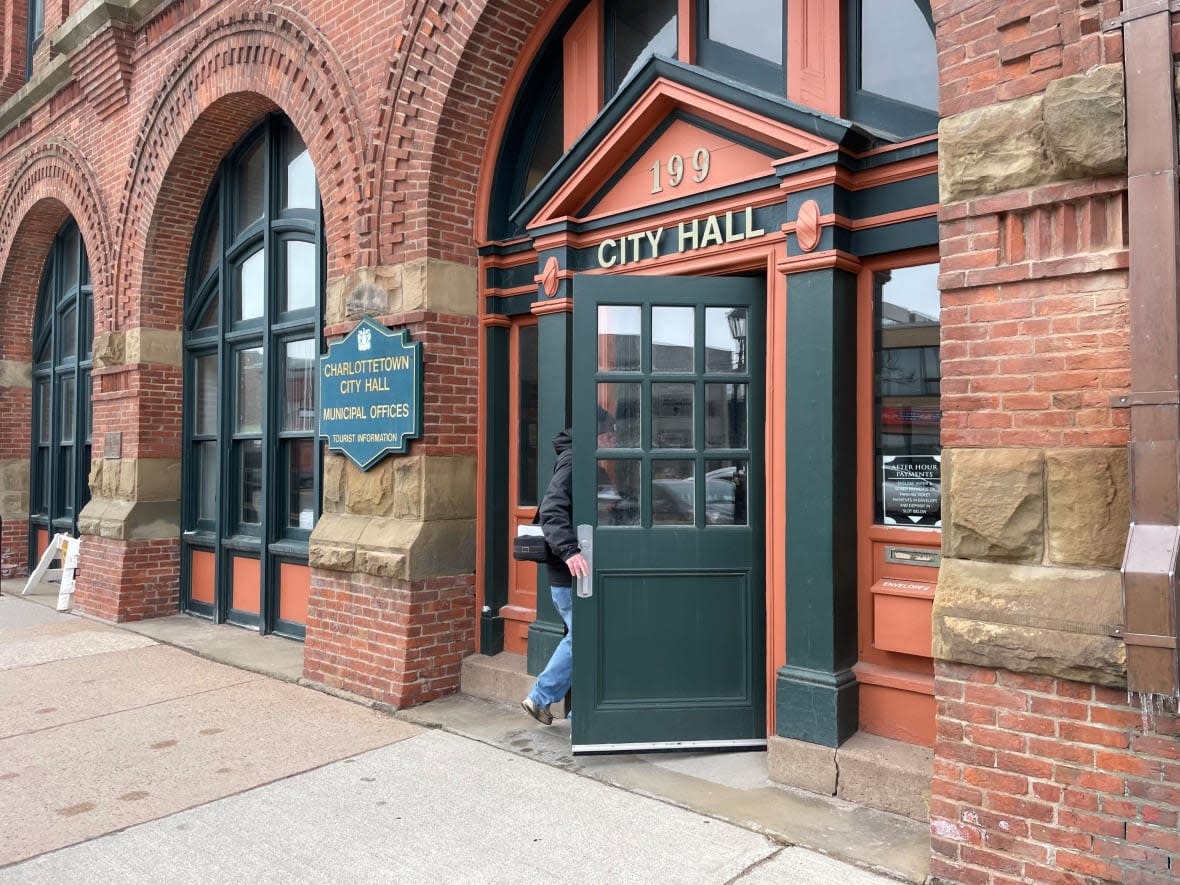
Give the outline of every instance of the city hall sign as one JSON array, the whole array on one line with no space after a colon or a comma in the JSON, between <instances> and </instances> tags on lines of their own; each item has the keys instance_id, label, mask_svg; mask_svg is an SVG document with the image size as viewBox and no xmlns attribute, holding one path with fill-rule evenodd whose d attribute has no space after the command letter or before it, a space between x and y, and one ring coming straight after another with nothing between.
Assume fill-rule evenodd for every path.
<instances>
[{"instance_id":1,"label":"city hall sign","mask_svg":"<svg viewBox=\"0 0 1180 885\"><path fill-rule=\"evenodd\" d=\"M327 440L329 450L341 452L362 470L368 470L387 454L407 452L409 440L421 436L422 416L422 346L420 342L410 342L407 329L392 332L366 316L344 340L329 345L327 354L320 358L319 383L319 435Z\"/></svg>"},{"instance_id":2,"label":"city hall sign","mask_svg":"<svg viewBox=\"0 0 1180 885\"><path fill-rule=\"evenodd\" d=\"M762 237L766 230L755 226L752 206L742 210L734 210L686 220L673 226L656 228L604 240L597 247L598 267L605 269L671 254L676 254Z\"/></svg>"}]
</instances>

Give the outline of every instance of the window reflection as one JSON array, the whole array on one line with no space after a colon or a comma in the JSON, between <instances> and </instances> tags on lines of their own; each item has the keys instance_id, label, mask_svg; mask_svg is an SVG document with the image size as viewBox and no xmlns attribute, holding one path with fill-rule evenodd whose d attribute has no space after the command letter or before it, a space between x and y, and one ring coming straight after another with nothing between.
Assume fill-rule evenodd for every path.
<instances>
[{"instance_id":1,"label":"window reflection","mask_svg":"<svg viewBox=\"0 0 1180 885\"><path fill-rule=\"evenodd\" d=\"M317 350L313 338L287 342L284 347L283 368L284 383L283 398L283 416L282 431L310 431L315 429L314 399L316 379Z\"/></svg>"},{"instance_id":2,"label":"window reflection","mask_svg":"<svg viewBox=\"0 0 1180 885\"><path fill-rule=\"evenodd\" d=\"M747 525L747 490L748 462L744 460L706 460L705 465L705 524L710 525Z\"/></svg>"},{"instance_id":3,"label":"window reflection","mask_svg":"<svg viewBox=\"0 0 1180 885\"><path fill-rule=\"evenodd\" d=\"M695 462L688 460L652 460L653 475L651 493L653 525L693 525L695 521L695 511L696 501Z\"/></svg>"},{"instance_id":4,"label":"window reflection","mask_svg":"<svg viewBox=\"0 0 1180 885\"><path fill-rule=\"evenodd\" d=\"M538 502L538 430L539 426L538 329L536 325L520 326L518 333L518 406L519 412L517 425L518 475L517 506L535 506Z\"/></svg>"},{"instance_id":5,"label":"window reflection","mask_svg":"<svg viewBox=\"0 0 1180 885\"><path fill-rule=\"evenodd\" d=\"M874 435L877 463L876 518L886 524L937 526L941 521L939 318L939 294L936 283L937 264L878 272L873 275L875 325L874 381L875 423Z\"/></svg>"},{"instance_id":6,"label":"window reflection","mask_svg":"<svg viewBox=\"0 0 1180 885\"><path fill-rule=\"evenodd\" d=\"M608 93L612 94L654 54L675 58L677 50L677 0L650 0L644 4L616 2L611 3L607 17L608 36L606 45L613 48L608 69L614 76L608 83Z\"/></svg>"},{"instance_id":7,"label":"window reflection","mask_svg":"<svg viewBox=\"0 0 1180 885\"><path fill-rule=\"evenodd\" d=\"M778 65L783 64L783 0L707 0L707 39L750 54Z\"/></svg>"},{"instance_id":8,"label":"window reflection","mask_svg":"<svg viewBox=\"0 0 1180 885\"><path fill-rule=\"evenodd\" d=\"M860 89L930 110L938 110L938 70L933 25L924 6L915 0L860 0Z\"/></svg>"},{"instance_id":9,"label":"window reflection","mask_svg":"<svg viewBox=\"0 0 1180 885\"><path fill-rule=\"evenodd\" d=\"M640 371L641 320L642 316L640 306L603 306L598 307L598 371Z\"/></svg>"},{"instance_id":10,"label":"window reflection","mask_svg":"<svg viewBox=\"0 0 1180 885\"><path fill-rule=\"evenodd\" d=\"M640 524L641 463L637 460L603 459L597 461L597 509L599 526L636 526Z\"/></svg>"}]
</instances>

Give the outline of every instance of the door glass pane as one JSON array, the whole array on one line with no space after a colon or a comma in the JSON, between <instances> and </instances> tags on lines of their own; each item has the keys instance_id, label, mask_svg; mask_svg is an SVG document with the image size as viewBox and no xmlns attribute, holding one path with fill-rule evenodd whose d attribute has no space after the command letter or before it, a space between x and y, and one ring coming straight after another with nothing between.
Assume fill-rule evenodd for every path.
<instances>
[{"instance_id":1,"label":"door glass pane","mask_svg":"<svg viewBox=\"0 0 1180 885\"><path fill-rule=\"evenodd\" d=\"M218 442L211 440L194 444L197 461L198 485L197 519L204 522L216 522L219 473L217 456L218 452Z\"/></svg>"},{"instance_id":2,"label":"door glass pane","mask_svg":"<svg viewBox=\"0 0 1180 885\"><path fill-rule=\"evenodd\" d=\"M263 449L261 440L247 440L239 443L239 467L238 486L240 491L239 522L243 524L257 524L261 523L262 505L262 453Z\"/></svg>"},{"instance_id":3,"label":"door glass pane","mask_svg":"<svg viewBox=\"0 0 1180 885\"><path fill-rule=\"evenodd\" d=\"M706 338L705 371L709 373L746 372L746 349L748 318L746 307L736 308L706 308Z\"/></svg>"},{"instance_id":4,"label":"door glass pane","mask_svg":"<svg viewBox=\"0 0 1180 885\"><path fill-rule=\"evenodd\" d=\"M285 311L292 311L316 306L317 276L315 270L315 246L308 242L289 240L286 244L286 265L285 270L286 288L283 307Z\"/></svg>"},{"instance_id":5,"label":"door glass pane","mask_svg":"<svg viewBox=\"0 0 1180 885\"><path fill-rule=\"evenodd\" d=\"M694 307L666 307L654 306L652 310L652 372L694 372Z\"/></svg>"},{"instance_id":6,"label":"door glass pane","mask_svg":"<svg viewBox=\"0 0 1180 885\"><path fill-rule=\"evenodd\" d=\"M695 463L689 460L652 460L652 487L651 492L653 525L692 525L695 521Z\"/></svg>"},{"instance_id":7,"label":"door glass pane","mask_svg":"<svg viewBox=\"0 0 1180 885\"><path fill-rule=\"evenodd\" d=\"M693 425L693 399L694 385L690 383L653 383L651 387L652 431L652 448L692 448L694 444Z\"/></svg>"},{"instance_id":8,"label":"door glass pane","mask_svg":"<svg viewBox=\"0 0 1180 885\"><path fill-rule=\"evenodd\" d=\"M238 169L239 174L236 207L235 237L251 224L263 216L264 206L265 182L264 176L265 140L260 140L247 153L240 162Z\"/></svg>"},{"instance_id":9,"label":"door glass pane","mask_svg":"<svg viewBox=\"0 0 1180 885\"><path fill-rule=\"evenodd\" d=\"M711 448L734 448L743 449L747 447L747 433L746 400L748 389L746 384L705 383L705 446Z\"/></svg>"},{"instance_id":10,"label":"door glass pane","mask_svg":"<svg viewBox=\"0 0 1180 885\"><path fill-rule=\"evenodd\" d=\"M194 432L199 435L214 435L217 429L218 375L218 363L216 354L209 354L196 358L196 412Z\"/></svg>"},{"instance_id":11,"label":"door glass pane","mask_svg":"<svg viewBox=\"0 0 1180 885\"><path fill-rule=\"evenodd\" d=\"M237 413L236 432L241 433L260 433L262 428L263 378L263 351L261 347L257 347L238 351L236 370Z\"/></svg>"},{"instance_id":12,"label":"door glass pane","mask_svg":"<svg viewBox=\"0 0 1180 885\"><path fill-rule=\"evenodd\" d=\"M705 524L710 525L747 525L747 490L748 462L744 460L706 460L705 465Z\"/></svg>"},{"instance_id":13,"label":"door glass pane","mask_svg":"<svg viewBox=\"0 0 1180 885\"><path fill-rule=\"evenodd\" d=\"M536 325L520 326L518 333L518 419L517 434L518 460L517 464L518 482L517 506L535 506L538 502L537 474L538 466L538 333Z\"/></svg>"},{"instance_id":14,"label":"door glass pane","mask_svg":"<svg viewBox=\"0 0 1180 885\"><path fill-rule=\"evenodd\" d=\"M599 305L598 310L598 370L603 371L640 371L641 308L637 306Z\"/></svg>"},{"instance_id":15,"label":"door glass pane","mask_svg":"<svg viewBox=\"0 0 1180 885\"><path fill-rule=\"evenodd\" d=\"M937 285L938 264L877 272L873 275L875 320L874 382L876 474L876 519L885 523L912 526L939 526L941 522L941 480L939 338L940 297Z\"/></svg>"},{"instance_id":16,"label":"door glass pane","mask_svg":"<svg viewBox=\"0 0 1180 885\"><path fill-rule=\"evenodd\" d=\"M640 524L641 461L635 460L615 460L606 459L597 461L597 509L599 526L636 526Z\"/></svg>"},{"instance_id":17,"label":"door glass pane","mask_svg":"<svg viewBox=\"0 0 1180 885\"><path fill-rule=\"evenodd\" d=\"M597 435L599 448L638 448L641 444L642 390L640 383L598 383Z\"/></svg>"},{"instance_id":18,"label":"door glass pane","mask_svg":"<svg viewBox=\"0 0 1180 885\"><path fill-rule=\"evenodd\" d=\"M61 377L60 390L60 442L69 443L74 441L75 431L76 399L75 379L71 374Z\"/></svg>"},{"instance_id":19,"label":"door glass pane","mask_svg":"<svg viewBox=\"0 0 1180 885\"><path fill-rule=\"evenodd\" d=\"M282 371L284 382L282 390L283 402L283 414L282 431L311 431L315 429L314 397L316 378L316 347L313 338L285 342Z\"/></svg>"},{"instance_id":20,"label":"door glass pane","mask_svg":"<svg viewBox=\"0 0 1180 885\"><path fill-rule=\"evenodd\" d=\"M260 248L238 266L234 306L234 322L257 318L263 315L265 295L264 282L264 250Z\"/></svg>"},{"instance_id":21,"label":"door glass pane","mask_svg":"<svg viewBox=\"0 0 1180 885\"><path fill-rule=\"evenodd\" d=\"M651 55L656 54L675 58L677 50L677 0L649 0L645 3L622 2L617 0L610 4L611 13L607 19L610 30L607 45L612 51L610 68L615 76L609 85L609 91L612 95L632 73L638 70Z\"/></svg>"},{"instance_id":22,"label":"door glass pane","mask_svg":"<svg viewBox=\"0 0 1180 885\"><path fill-rule=\"evenodd\" d=\"M778 65L783 64L783 0L708 0L708 39L748 53Z\"/></svg>"},{"instance_id":23,"label":"door glass pane","mask_svg":"<svg viewBox=\"0 0 1180 885\"><path fill-rule=\"evenodd\" d=\"M75 358L77 354L78 339L77 316L75 307L71 307L62 313L60 322L57 332L59 344L59 359L64 360Z\"/></svg>"},{"instance_id":24,"label":"door glass pane","mask_svg":"<svg viewBox=\"0 0 1180 885\"><path fill-rule=\"evenodd\" d=\"M938 80L937 57L933 27L916 0L861 0L860 47L861 89L896 100L932 110L938 107Z\"/></svg>"},{"instance_id":25,"label":"door glass pane","mask_svg":"<svg viewBox=\"0 0 1180 885\"><path fill-rule=\"evenodd\" d=\"M39 380L37 384L38 414L38 442L44 446L50 443L52 404L49 380Z\"/></svg>"},{"instance_id":26,"label":"door glass pane","mask_svg":"<svg viewBox=\"0 0 1180 885\"><path fill-rule=\"evenodd\" d=\"M316 185L314 168L308 151L302 139L293 127L288 126L284 128L283 147L283 157L285 172L282 204L284 209L315 209Z\"/></svg>"},{"instance_id":27,"label":"door glass pane","mask_svg":"<svg viewBox=\"0 0 1180 885\"><path fill-rule=\"evenodd\" d=\"M286 452L288 491L288 511L286 524L288 528L310 531L314 526L313 440L311 439L294 439L285 441Z\"/></svg>"}]
</instances>

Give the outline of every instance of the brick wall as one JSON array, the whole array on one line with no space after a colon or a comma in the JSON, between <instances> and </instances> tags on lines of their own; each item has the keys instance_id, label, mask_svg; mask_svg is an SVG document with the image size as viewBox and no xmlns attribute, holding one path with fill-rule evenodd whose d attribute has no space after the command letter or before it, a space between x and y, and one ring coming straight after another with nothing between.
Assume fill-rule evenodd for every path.
<instances>
[{"instance_id":1,"label":"brick wall","mask_svg":"<svg viewBox=\"0 0 1180 885\"><path fill-rule=\"evenodd\" d=\"M304 658L304 676L312 681L401 708L458 692L461 660L475 651L474 577L468 575L407 582L359 574L345 574L313 569Z\"/></svg>"},{"instance_id":2,"label":"brick wall","mask_svg":"<svg viewBox=\"0 0 1180 885\"><path fill-rule=\"evenodd\" d=\"M74 602L76 608L96 617L113 622L141 620L177 613L179 601L179 540L122 541L86 535L82 543Z\"/></svg>"},{"instance_id":3,"label":"brick wall","mask_svg":"<svg viewBox=\"0 0 1180 885\"><path fill-rule=\"evenodd\" d=\"M943 881L1000 885L1034 882L1079 885L1101 881L1142 885L1162 885L1180 880L1180 717L1162 713L1153 715L1128 702L1127 692L1082 683L939 662L936 666L937 738L931 801L932 874Z\"/></svg>"}]
</instances>

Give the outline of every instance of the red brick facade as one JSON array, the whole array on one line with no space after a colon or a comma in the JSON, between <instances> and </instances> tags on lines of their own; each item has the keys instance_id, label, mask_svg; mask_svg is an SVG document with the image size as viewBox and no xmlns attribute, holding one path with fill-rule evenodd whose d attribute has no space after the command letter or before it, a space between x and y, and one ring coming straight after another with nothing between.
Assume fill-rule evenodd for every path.
<instances>
[{"instance_id":1,"label":"red brick facade","mask_svg":"<svg viewBox=\"0 0 1180 885\"><path fill-rule=\"evenodd\" d=\"M366 0L354 4L162 1L135 26L115 21L55 46L50 36L78 5L50 0L34 75L46 77L68 62L69 76L0 127L0 380L0 463L29 459L31 391L4 367L28 365L41 270L56 231L72 216L86 244L94 290L93 440L98 460L106 433L121 433L120 459L181 460L183 383L179 359L188 257L202 202L224 156L263 115L277 110L288 116L309 147L322 200L328 288L359 271L426 260L476 268L476 242L484 238L480 183L491 171L488 134L504 123L506 89L539 22L553 21L553 4L536 0ZM937 733L930 811L934 875L946 883L1160 883L1180 878L1180 724L1167 712L1148 718L1121 691L1045 676L940 661L936 675ZM1121 174L1037 183L944 203L941 209L942 446L962 449L1127 447L1130 415L1113 401L1129 391L1127 181ZM461 659L476 649L476 580L468 573L405 581L318 568L312 570L304 672L313 681L399 707L457 692ZM933 0L943 118L1043 94L1049 83L1124 59L1118 0ZM474 460L480 453L480 326L473 283L468 314L416 309L377 317L424 343L424 434L411 453ZM180 541L94 537L85 539L75 603L86 614L120 622L176 613L180 597ZM0 102L24 86L27 3L7 0L0 43ZM0 528L0 576L10 579L27 571L28 522L13 516ZM176 358L132 359L111 341L145 329L175 342ZM330 317L327 338L345 335L357 317ZM29 493L14 482L0 502Z\"/></svg>"},{"instance_id":2,"label":"red brick facade","mask_svg":"<svg viewBox=\"0 0 1180 885\"><path fill-rule=\"evenodd\" d=\"M932 873L944 881L996 885L1036 882L1080 885L1097 881L1164 885L1180 875L1180 722L1174 716L1144 711L1123 692L1071 681L941 663L937 666L938 739L932 785Z\"/></svg>"}]
</instances>

